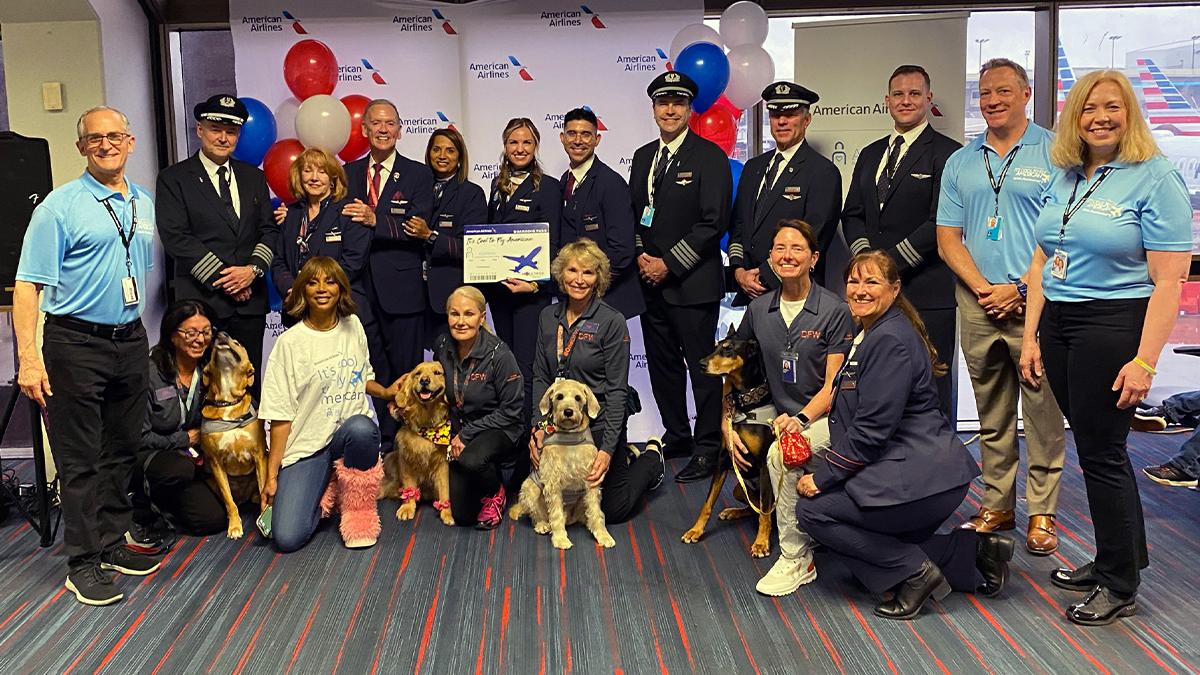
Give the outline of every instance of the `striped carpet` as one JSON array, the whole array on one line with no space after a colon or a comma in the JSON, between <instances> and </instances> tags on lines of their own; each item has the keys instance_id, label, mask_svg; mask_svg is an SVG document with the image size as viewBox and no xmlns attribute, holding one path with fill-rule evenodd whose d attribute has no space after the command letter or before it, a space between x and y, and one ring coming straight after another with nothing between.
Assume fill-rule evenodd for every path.
<instances>
[{"instance_id":1,"label":"striped carpet","mask_svg":"<svg viewBox=\"0 0 1200 675\"><path fill-rule=\"evenodd\" d=\"M1200 493L1141 482L1153 563L1145 573L1138 616L1109 627L1087 629L1068 623L1061 612L1077 595L1051 587L1046 576L1056 565L1085 563L1095 553L1077 464L1070 449L1060 508L1061 552L1046 559L1018 553L1011 582L1002 597L992 600L956 593L909 623L875 619L868 596L847 583L847 571L819 554L820 579L788 598L770 599L754 594L753 584L772 562L748 557L752 523L714 523L700 545L682 545L678 536L689 526L707 486L664 483L634 522L610 528L618 547L600 551L579 527L569 530L576 547L560 553L524 521L488 533L443 527L424 506L414 524L396 522L387 503L381 544L357 553L342 547L336 528L324 526L304 551L279 556L255 533L236 543L220 537L182 539L156 574L147 578L118 578L127 598L113 608L85 608L64 591L61 545L39 550L32 529L11 517L0 529L0 673L54 672L483 673L840 673L1197 672L1197 563L1200 553ZM1186 436L1131 435L1136 467L1168 458ZM965 519L978 505L977 485L959 513Z\"/></svg>"}]
</instances>

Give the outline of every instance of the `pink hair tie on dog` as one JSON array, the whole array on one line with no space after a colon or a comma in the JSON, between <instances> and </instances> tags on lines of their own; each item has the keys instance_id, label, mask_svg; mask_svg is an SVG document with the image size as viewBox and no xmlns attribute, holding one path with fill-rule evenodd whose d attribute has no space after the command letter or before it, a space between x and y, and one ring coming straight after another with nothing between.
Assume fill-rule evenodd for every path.
<instances>
[{"instance_id":1,"label":"pink hair tie on dog","mask_svg":"<svg viewBox=\"0 0 1200 675\"><path fill-rule=\"evenodd\" d=\"M450 503L448 499L444 501L433 501L433 507L438 511L442 511L450 508Z\"/></svg>"},{"instance_id":2,"label":"pink hair tie on dog","mask_svg":"<svg viewBox=\"0 0 1200 675\"><path fill-rule=\"evenodd\" d=\"M401 501L407 501L411 500L418 501L420 500L421 492L419 488L413 487L406 487L401 490L399 494Z\"/></svg>"}]
</instances>

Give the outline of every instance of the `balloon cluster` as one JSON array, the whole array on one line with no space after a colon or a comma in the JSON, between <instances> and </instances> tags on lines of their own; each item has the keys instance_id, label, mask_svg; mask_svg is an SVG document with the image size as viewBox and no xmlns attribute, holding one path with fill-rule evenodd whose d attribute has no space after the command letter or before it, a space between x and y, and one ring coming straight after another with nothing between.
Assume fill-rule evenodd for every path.
<instances>
[{"instance_id":1,"label":"balloon cluster","mask_svg":"<svg viewBox=\"0 0 1200 675\"><path fill-rule=\"evenodd\" d=\"M355 94L337 98L332 95L338 79L338 68L336 58L328 46L314 39L304 39L291 46L284 60L283 69L284 79L293 96L285 100L272 111L258 99L241 97L250 114L243 126L234 154L234 158L256 165L261 164L271 190L286 203L293 201L288 184L288 171L293 161L307 147L319 147L336 154L345 162L353 161L366 153L369 141L358 131L369 100L366 96Z\"/></svg>"},{"instance_id":2,"label":"balloon cluster","mask_svg":"<svg viewBox=\"0 0 1200 675\"><path fill-rule=\"evenodd\" d=\"M760 100L761 91L775 79L775 69L772 57L762 46L767 36L769 25L767 15L758 3L742 0L731 5L722 13L718 31L701 23L687 25L676 34L669 49L674 70L687 74L696 82L699 91L693 103L693 114L688 124L692 131L718 145L729 156L736 146L738 123L745 109L752 107ZM742 163L731 158L731 169L739 175Z\"/></svg>"}]
</instances>

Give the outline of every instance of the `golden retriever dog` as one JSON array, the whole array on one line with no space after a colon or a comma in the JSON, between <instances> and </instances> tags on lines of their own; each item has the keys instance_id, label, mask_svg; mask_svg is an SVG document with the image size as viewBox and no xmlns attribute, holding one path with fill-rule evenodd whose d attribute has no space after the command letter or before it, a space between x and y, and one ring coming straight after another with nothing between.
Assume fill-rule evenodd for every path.
<instances>
[{"instance_id":1,"label":"golden retriever dog","mask_svg":"<svg viewBox=\"0 0 1200 675\"><path fill-rule=\"evenodd\" d=\"M380 487L380 498L395 498L402 502L395 515L399 521L414 519L422 489L431 490L435 497L432 503L444 525L454 525L449 500L449 470L447 451L451 439L448 405L445 398L445 379L442 365L436 361L421 363L401 378L395 400L394 416L402 423L395 439L395 451L384 457L384 480Z\"/></svg>"},{"instance_id":2,"label":"golden retriever dog","mask_svg":"<svg viewBox=\"0 0 1200 675\"><path fill-rule=\"evenodd\" d=\"M590 471L597 451L589 429L590 423L599 413L600 404L591 389L576 380L564 379L551 384L539 403L541 415L551 423L541 451L539 468L530 474L521 487L518 502L509 509L509 517L515 521L528 513L538 534L550 533L553 547L568 550L572 544L566 533L566 526L578 522L583 522L599 544L607 548L615 546L615 542L606 529L605 518L600 505L600 490L587 484L586 477Z\"/></svg>"},{"instance_id":3,"label":"golden retriever dog","mask_svg":"<svg viewBox=\"0 0 1200 675\"><path fill-rule=\"evenodd\" d=\"M255 372L244 347L225 332L219 332L214 338L211 357L203 370L201 383L205 392L202 410L201 449L210 473L209 484L224 502L228 518L227 537L237 540L244 535L238 504L257 503L267 476L266 439L262 422L257 416L249 392L255 377Z\"/></svg>"}]
</instances>

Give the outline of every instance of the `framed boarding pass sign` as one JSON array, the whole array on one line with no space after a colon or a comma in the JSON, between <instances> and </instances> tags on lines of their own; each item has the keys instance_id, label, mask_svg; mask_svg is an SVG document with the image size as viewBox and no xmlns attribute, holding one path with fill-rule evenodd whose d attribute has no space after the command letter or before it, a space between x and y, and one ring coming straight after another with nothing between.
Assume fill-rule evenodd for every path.
<instances>
[{"instance_id":1,"label":"framed boarding pass sign","mask_svg":"<svg viewBox=\"0 0 1200 675\"><path fill-rule=\"evenodd\" d=\"M530 281L542 281L550 279L549 223L505 223L507 224L464 225L464 279L466 283L488 283L502 281L506 279L520 279Z\"/></svg>"}]
</instances>

